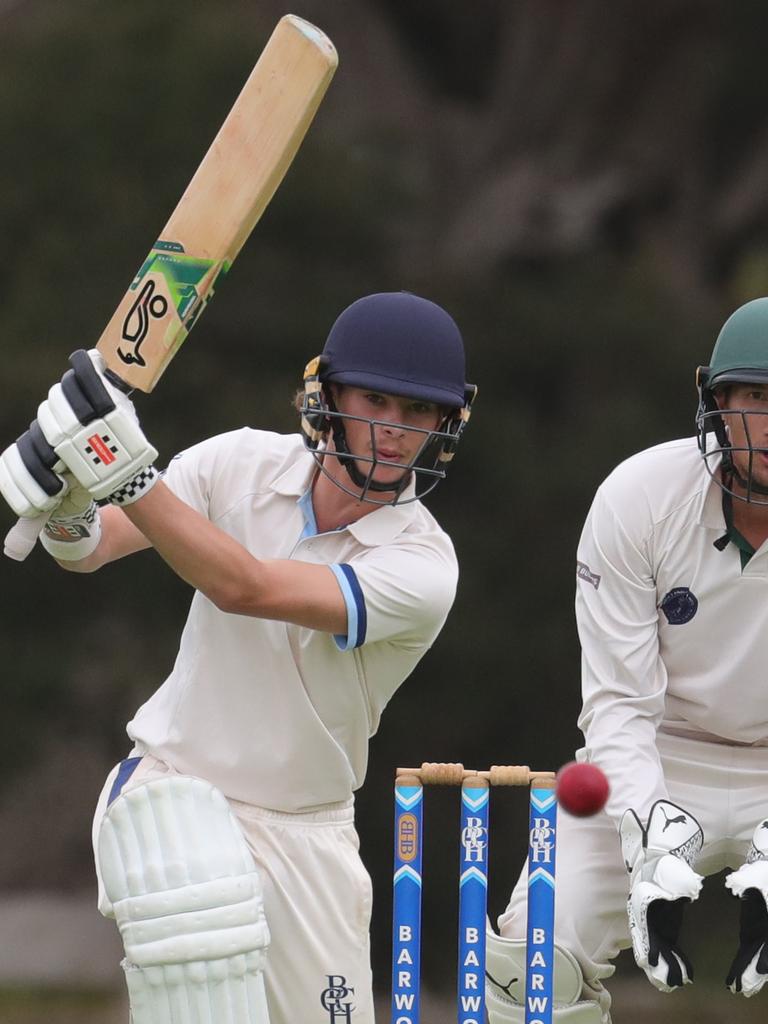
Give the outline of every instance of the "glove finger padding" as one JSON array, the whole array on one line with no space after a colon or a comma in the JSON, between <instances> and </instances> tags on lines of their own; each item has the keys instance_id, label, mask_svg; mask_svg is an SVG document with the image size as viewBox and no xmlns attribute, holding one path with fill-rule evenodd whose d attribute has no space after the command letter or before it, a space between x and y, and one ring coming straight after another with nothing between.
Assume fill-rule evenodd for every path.
<instances>
[{"instance_id":1,"label":"glove finger padding","mask_svg":"<svg viewBox=\"0 0 768 1024\"><path fill-rule=\"evenodd\" d=\"M759 992L768 978L768 818L757 825L745 863L737 870L728 875L725 881L725 886L741 899L739 946L726 978L726 985L733 992L749 997Z\"/></svg>"},{"instance_id":2,"label":"glove finger padding","mask_svg":"<svg viewBox=\"0 0 768 1024\"><path fill-rule=\"evenodd\" d=\"M57 456L43 435L37 421L33 421L29 429L0 455L0 492L17 516L33 518L54 509L67 492L67 484L63 478L53 467L60 464Z\"/></svg>"},{"instance_id":3,"label":"glove finger padding","mask_svg":"<svg viewBox=\"0 0 768 1024\"><path fill-rule=\"evenodd\" d=\"M649 941L648 958L648 966L652 971L655 979L669 991L693 981L693 968L691 962L679 946L678 941L682 920L684 907L690 900L681 898L673 901L658 899L650 903L647 910L647 920Z\"/></svg>"},{"instance_id":4,"label":"glove finger padding","mask_svg":"<svg viewBox=\"0 0 768 1024\"><path fill-rule=\"evenodd\" d=\"M635 959L655 987L666 992L692 981L693 971L690 961L679 947L678 940L685 905L699 896L703 878L693 870L692 864L703 842L703 835L696 819L669 801L657 801L652 807L645 827L632 809L625 812L620 827L624 859L631 878L628 906L629 924Z\"/></svg>"},{"instance_id":5,"label":"glove finger padding","mask_svg":"<svg viewBox=\"0 0 768 1024\"><path fill-rule=\"evenodd\" d=\"M768 911L762 894L756 889L748 889L742 897L740 920L740 944L726 978L726 986L734 993L741 993L747 997L754 995L762 988L768 976Z\"/></svg>"}]
</instances>

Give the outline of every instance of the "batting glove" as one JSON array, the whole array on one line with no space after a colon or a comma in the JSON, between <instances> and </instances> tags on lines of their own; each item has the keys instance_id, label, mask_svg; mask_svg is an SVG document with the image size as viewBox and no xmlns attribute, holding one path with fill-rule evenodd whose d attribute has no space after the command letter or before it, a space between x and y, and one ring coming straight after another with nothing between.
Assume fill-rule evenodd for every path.
<instances>
[{"instance_id":1,"label":"batting glove","mask_svg":"<svg viewBox=\"0 0 768 1024\"><path fill-rule=\"evenodd\" d=\"M92 552L98 544L101 531L97 506L90 494L72 477L42 434L38 422L34 421L27 432L0 455L0 489L13 509L21 517L5 538L5 554L21 561L30 553L40 535L44 547L59 560L77 560Z\"/></svg>"},{"instance_id":2,"label":"batting glove","mask_svg":"<svg viewBox=\"0 0 768 1024\"><path fill-rule=\"evenodd\" d=\"M127 505L143 496L157 482L158 474L152 465L158 453L143 434L132 401L107 378L103 357L96 349L88 351L78 350L69 358L72 369L66 372L60 383L53 386L38 410L38 420L44 437L57 456L95 500L107 499L114 504Z\"/></svg>"},{"instance_id":3,"label":"batting glove","mask_svg":"<svg viewBox=\"0 0 768 1024\"><path fill-rule=\"evenodd\" d=\"M748 998L759 992L768 978L768 818L757 825L744 865L726 877L725 884L741 901L739 947L726 979L726 984L734 994L740 992Z\"/></svg>"},{"instance_id":4,"label":"batting glove","mask_svg":"<svg viewBox=\"0 0 768 1024\"><path fill-rule=\"evenodd\" d=\"M703 842L703 834L696 818L669 801L659 800L651 808L646 826L642 824L634 810L628 809L621 818L620 831L624 860L631 877L628 904L629 924L635 959L655 987L661 991L668 992L693 980L692 965L679 946L678 937L686 904L698 898L703 878L692 869Z\"/></svg>"},{"instance_id":5,"label":"batting glove","mask_svg":"<svg viewBox=\"0 0 768 1024\"><path fill-rule=\"evenodd\" d=\"M101 536L101 525L99 508L89 493L76 482L68 471L63 475L70 487L66 495L44 523L40 538L43 548L59 561L73 561L82 559L91 554L99 544Z\"/></svg>"}]
</instances>

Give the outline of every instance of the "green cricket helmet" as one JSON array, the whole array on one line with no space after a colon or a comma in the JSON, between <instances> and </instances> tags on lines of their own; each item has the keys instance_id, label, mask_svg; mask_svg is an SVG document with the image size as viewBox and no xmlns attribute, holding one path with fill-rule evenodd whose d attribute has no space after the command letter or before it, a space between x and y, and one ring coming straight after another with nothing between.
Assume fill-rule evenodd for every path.
<instances>
[{"instance_id":1,"label":"green cricket helmet","mask_svg":"<svg viewBox=\"0 0 768 1024\"><path fill-rule=\"evenodd\" d=\"M762 297L750 301L737 309L725 322L716 341L709 366L699 366L696 377L699 400L696 420L699 447L710 473L727 492L743 500L766 504L766 500L759 501L754 495L768 496L768 489L753 481L751 471L753 451L763 450L750 442L749 418L758 415L754 410L735 409L724 412L717 406L717 392L733 384L768 382L768 297ZM734 450L729 439L726 420L741 417L749 444L740 450L749 452L749 473L744 479L735 469L732 456ZM728 485L728 480L734 477L746 490L746 496L735 492ZM713 472L713 464L719 455L722 459L722 473ZM707 435L714 433L716 443L709 441Z\"/></svg>"}]
</instances>

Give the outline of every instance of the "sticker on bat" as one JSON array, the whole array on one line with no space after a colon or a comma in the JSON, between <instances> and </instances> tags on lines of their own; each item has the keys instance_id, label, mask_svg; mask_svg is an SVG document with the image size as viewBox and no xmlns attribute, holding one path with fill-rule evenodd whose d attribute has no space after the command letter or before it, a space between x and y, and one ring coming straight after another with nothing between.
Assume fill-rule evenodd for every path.
<instances>
[{"instance_id":1,"label":"sticker on bat","mask_svg":"<svg viewBox=\"0 0 768 1024\"><path fill-rule=\"evenodd\" d=\"M154 329L158 331L162 340L173 336L176 348L186 336L214 292L220 279L228 270L228 262L187 255L178 244L160 240L155 246L137 273L129 289L128 295L139 291L125 312L121 328L121 344L117 349L117 355L125 365L146 366L146 360L141 351L142 345ZM173 328L169 335L168 324L161 326L166 318L172 322Z\"/></svg>"}]
</instances>

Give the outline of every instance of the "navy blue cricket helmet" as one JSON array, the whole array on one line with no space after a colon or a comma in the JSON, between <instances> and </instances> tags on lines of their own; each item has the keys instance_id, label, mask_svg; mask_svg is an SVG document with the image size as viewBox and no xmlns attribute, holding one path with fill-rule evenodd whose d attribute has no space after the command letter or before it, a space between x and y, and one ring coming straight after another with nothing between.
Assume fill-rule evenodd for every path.
<instances>
[{"instance_id":1,"label":"navy blue cricket helmet","mask_svg":"<svg viewBox=\"0 0 768 1024\"><path fill-rule=\"evenodd\" d=\"M320 374L321 380L375 389L384 393L430 401L449 408L460 408L466 403L465 356L462 336L453 318L434 302L406 292L390 292L369 295L354 302L341 313L331 328L323 350Z\"/></svg>"},{"instance_id":2,"label":"navy blue cricket helmet","mask_svg":"<svg viewBox=\"0 0 768 1024\"><path fill-rule=\"evenodd\" d=\"M302 406L302 428L306 444L314 453L322 471L327 435L333 433L335 455L343 462L357 490L348 492L378 504L394 504L424 496L445 476L445 466L453 456L477 389L465 381L465 354L462 336L453 318L438 304L408 292L384 292L365 296L352 303L337 318L328 335L322 354L307 365L304 380L305 388ZM327 384L347 385L435 403L446 412L439 430L428 432L416 457L404 472L392 498L385 501L371 496L371 492L393 491L393 485L381 485L373 479L377 460L371 458L368 474L362 474L348 452L342 417L335 406ZM414 494L405 500L401 495L414 475L425 487L416 486Z\"/></svg>"}]
</instances>

